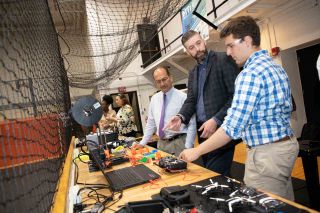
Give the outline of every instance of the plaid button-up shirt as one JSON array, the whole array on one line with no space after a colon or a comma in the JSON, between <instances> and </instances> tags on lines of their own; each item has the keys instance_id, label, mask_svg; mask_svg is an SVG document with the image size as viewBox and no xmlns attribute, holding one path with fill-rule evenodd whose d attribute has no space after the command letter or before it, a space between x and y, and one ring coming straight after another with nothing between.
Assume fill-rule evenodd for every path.
<instances>
[{"instance_id":1,"label":"plaid button-up shirt","mask_svg":"<svg viewBox=\"0 0 320 213\"><path fill-rule=\"evenodd\" d=\"M292 109L292 105L290 85L288 77L283 68L275 63L266 50L260 50L251 55L246 62L243 70L238 76L235 83L235 91L231 107L229 108L222 126L228 136L234 139L242 138L247 145L251 146L255 146L273 142L278 140L284 137L293 135L293 131L290 125L290 116Z\"/></svg>"}]
</instances>

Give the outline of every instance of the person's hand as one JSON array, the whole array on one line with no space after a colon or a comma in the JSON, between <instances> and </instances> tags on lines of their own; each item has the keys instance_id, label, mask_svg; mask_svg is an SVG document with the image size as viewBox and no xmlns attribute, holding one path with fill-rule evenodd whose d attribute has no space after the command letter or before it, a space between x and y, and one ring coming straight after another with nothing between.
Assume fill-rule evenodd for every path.
<instances>
[{"instance_id":1,"label":"person's hand","mask_svg":"<svg viewBox=\"0 0 320 213\"><path fill-rule=\"evenodd\" d=\"M178 131L180 130L181 122L181 120L179 116L173 116L170 120L164 127L163 129L165 130L169 130Z\"/></svg>"},{"instance_id":2,"label":"person's hand","mask_svg":"<svg viewBox=\"0 0 320 213\"><path fill-rule=\"evenodd\" d=\"M204 123L202 125L198 130L198 131L202 131L202 134L199 136L202 138L209 138L217 129L217 124L215 120L214 119L210 119L208 120Z\"/></svg>"},{"instance_id":3,"label":"person's hand","mask_svg":"<svg viewBox=\"0 0 320 213\"><path fill-rule=\"evenodd\" d=\"M135 149L139 149L144 147L144 146L138 143L134 142L133 143L131 147L131 148Z\"/></svg>"},{"instance_id":4,"label":"person's hand","mask_svg":"<svg viewBox=\"0 0 320 213\"><path fill-rule=\"evenodd\" d=\"M111 126L108 124L104 124L103 126L103 130L104 128L105 130L109 128Z\"/></svg>"},{"instance_id":5,"label":"person's hand","mask_svg":"<svg viewBox=\"0 0 320 213\"><path fill-rule=\"evenodd\" d=\"M107 116L106 119L108 121L116 121L117 119L111 116Z\"/></svg>"},{"instance_id":6,"label":"person's hand","mask_svg":"<svg viewBox=\"0 0 320 213\"><path fill-rule=\"evenodd\" d=\"M200 153L199 153L197 148L192 148L190 149L186 149L181 152L179 156L179 158L185 161L190 162L191 162L199 158L200 157Z\"/></svg>"}]
</instances>

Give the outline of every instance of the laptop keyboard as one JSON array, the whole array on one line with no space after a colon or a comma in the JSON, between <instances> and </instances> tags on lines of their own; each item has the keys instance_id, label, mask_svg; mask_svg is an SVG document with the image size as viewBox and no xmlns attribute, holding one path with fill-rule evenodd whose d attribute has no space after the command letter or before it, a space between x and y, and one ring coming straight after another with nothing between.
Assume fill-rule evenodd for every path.
<instances>
[{"instance_id":1,"label":"laptop keyboard","mask_svg":"<svg viewBox=\"0 0 320 213\"><path fill-rule=\"evenodd\" d=\"M160 176L149 168L142 164L138 165L133 167L128 167L117 170L112 171L110 172L104 173L112 189L117 190L115 191L120 190L128 188L148 182L149 180L153 180L159 178L160 178Z\"/></svg>"},{"instance_id":2,"label":"laptop keyboard","mask_svg":"<svg viewBox=\"0 0 320 213\"><path fill-rule=\"evenodd\" d=\"M138 174L137 174L132 170L121 170L117 171L116 169L115 174L116 175L117 175L119 179L120 185L127 186L138 182L141 181L142 177L141 179Z\"/></svg>"}]
</instances>

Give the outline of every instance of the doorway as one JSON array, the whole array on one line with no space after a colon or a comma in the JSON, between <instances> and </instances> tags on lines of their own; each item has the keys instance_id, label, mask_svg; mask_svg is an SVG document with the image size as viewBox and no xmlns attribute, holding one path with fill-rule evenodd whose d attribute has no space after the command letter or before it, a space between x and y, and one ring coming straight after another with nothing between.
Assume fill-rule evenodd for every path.
<instances>
[{"instance_id":1,"label":"doorway","mask_svg":"<svg viewBox=\"0 0 320 213\"><path fill-rule=\"evenodd\" d=\"M319 96L320 88L320 83L318 73L316 66L317 60L319 56L320 52L320 43L315 45L304 48L297 51L298 64L302 87L304 102L307 120L308 123L320 123L320 94Z\"/></svg>"}]
</instances>

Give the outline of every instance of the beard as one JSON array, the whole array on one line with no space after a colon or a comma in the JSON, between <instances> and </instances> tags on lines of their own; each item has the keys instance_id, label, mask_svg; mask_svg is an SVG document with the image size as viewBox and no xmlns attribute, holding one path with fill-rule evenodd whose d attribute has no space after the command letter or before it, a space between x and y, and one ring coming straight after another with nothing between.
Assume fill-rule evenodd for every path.
<instances>
[{"instance_id":1,"label":"beard","mask_svg":"<svg viewBox=\"0 0 320 213\"><path fill-rule=\"evenodd\" d=\"M203 50L205 51L198 51L196 55L195 54L194 58L198 63L203 63L208 53L207 49Z\"/></svg>"}]
</instances>

